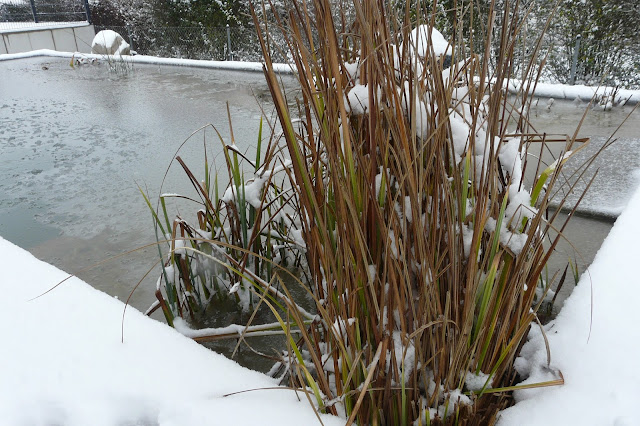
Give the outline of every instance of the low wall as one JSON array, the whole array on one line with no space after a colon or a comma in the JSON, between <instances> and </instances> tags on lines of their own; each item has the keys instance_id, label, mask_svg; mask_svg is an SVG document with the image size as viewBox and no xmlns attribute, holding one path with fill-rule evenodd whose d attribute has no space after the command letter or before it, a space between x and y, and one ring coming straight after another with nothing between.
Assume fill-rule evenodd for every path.
<instances>
[{"instance_id":1,"label":"low wall","mask_svg":"<svg viewBox=\"0 0 640 426\"><path fill-rule=\"evenodd\" d=\"M75 52L90 53L92 41L95 35L95 30L93 25L85 22L81 23L57 24L51 24L44 26L33 26L0 31L0 54L9 54L25 52L42 49L47 49L65 52Z\"/></svg>"}]
</instances>

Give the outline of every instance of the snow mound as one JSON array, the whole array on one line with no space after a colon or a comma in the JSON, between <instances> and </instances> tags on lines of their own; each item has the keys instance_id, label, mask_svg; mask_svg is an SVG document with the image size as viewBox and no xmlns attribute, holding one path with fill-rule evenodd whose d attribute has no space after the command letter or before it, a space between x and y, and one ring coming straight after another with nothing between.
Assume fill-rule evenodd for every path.
<instances>
[{"instance_id":1,"label":"snow mound","mask_svg":"<svg viewBox=\"0 0 640 426\"><path fill-rule=\"evenodd\" d=\"M130 45L125 41L121 35L114 31L110 30L102 30L96 34L92 42L91 53L105 55L130 55Z\"/></svg>"}]
</instances>

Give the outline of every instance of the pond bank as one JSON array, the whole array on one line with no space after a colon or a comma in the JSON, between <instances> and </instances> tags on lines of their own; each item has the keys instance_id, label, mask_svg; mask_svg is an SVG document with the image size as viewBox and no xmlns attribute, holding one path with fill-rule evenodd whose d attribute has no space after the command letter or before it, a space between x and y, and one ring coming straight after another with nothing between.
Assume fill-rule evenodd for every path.
<instances>
[{"instance_id":1,"label":"pond bank","mask_svg":"<svg viewBox=\"0 0 640 426\"><path fill-rule=\"evenodd\" d=\"M640 190L637 190L622 214L617 220L591 265L565 303L557 318L545 326L551 354L551 365L547 366L547 354L542 336L536 329L523 349L520 362L523 372L532 374L524 383L535 383L555 379L561 372L565 382L564 386L535 389L516 392L516 405L504 411L499 422L499 426L532 425L606 425L627 426L640 424L640 412L636 409L640 397L640 370L637 366L640 349L640 311L636 308L640 297L637 263L640 234Z\"/></svg>"},{"instance_id":2,"label":"pond bank","mask_svg":"<svg viewBox=\"0 0 640 426\"><path fill-rule=\"evenodd\" d=\"M3 425L63 424L68 425L118 425L127 424L169 426L240 425L275 424L283 426L317 424L318 420L303 393L296 394L284 388L277 388L274 380L262 374L246 369L184 337L166 325L146 317L132 307L128 308L121 329L124 304L74 277L45 295L37 297L67 277L66 273L37 259L22 249L0 237L0 289L3 295L3 312L5 319L0 325L3 349L0 353L0 415ZM325 425L345 424L340 419L326 415L321 417Z\"/></svg>"},{"instance_id":3,"label":"pond bank","mask_svg":"<svg viewBox=\"0 0 640 426\"><path fill-rule=\"evenodd\" d=\"M83 54L76 52L61 52L45 49L27 52L12 54L0 54L0 61L39 57L66 58L70 59L74 57L77 58L93 59L108 62L121 62L129 64L164 65L199 68L218 69L236 71L263 72L263 63L234 61L214 61L187 59L167 58L142 55L129 56L107 57L105 55L91 54ZM293 69L293 65L285 64L274 64L275 70L280 73L291 74Z\"/></svg>"}]
</instances>

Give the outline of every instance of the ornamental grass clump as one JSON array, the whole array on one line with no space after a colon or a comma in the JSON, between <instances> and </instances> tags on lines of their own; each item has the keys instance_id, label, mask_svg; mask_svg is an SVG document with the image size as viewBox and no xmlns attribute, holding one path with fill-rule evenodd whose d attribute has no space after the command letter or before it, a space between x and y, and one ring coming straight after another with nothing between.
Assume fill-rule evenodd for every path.
<instances>
[{"instance_id":1,"label":"ornamental grass clump","mask_svg":"<svg viewBox=\"0 0 640 426\"><path fill-rule=\"evenodd\" d=\"M275 319L273 323L253 325L254 313L243 328L203 331L211 336L243 338L279 328L287 343L270 374L303 391L319 411L333 413L358 424L492 424L499 410L510 404L510 391L517 388L513 363L531 327L538 327L537 311L556 277L544 269L565 227L547 210L552 194L573 189L560 174L577 141L575 137L552 141L531 126L527 115L539 71L537 55L541 41L528 47L532 57L525 64L518 58L518 94L508 95L520 31L528 15L516 2L506 2L503 11L490 2L488 10L477 11L473 3L460 2L450 13L455 24L448 38L433 28L436 16L416 6L399 12L382 2L353 1L354 19L327 0L291 1L288 16L277 15L275 7L262 9L263 16L273 11L268 28L252 13L264 57L264 73L278 119L261 160L261 135L255 161L244 158L233 141L222 143L230 183L221 197L206 162L204 182L199 182L183 161L177 159L197 191L201 207L195 227L180 218L169 222L163 198L154 219L171 246L158 285L158 301L171 325L177 316L194 321L218 298L231 299L247 312L265 306ZM270 51L292 60L298 85L297 102L282 89ZM284 279L299 274L289 267L293 261L303 273L295 280L313 300L313 312L301 308ZM548 143L563 143L560 156L550 164L544 163ZM563 383L560 373L556 380L528 386L545 386Z\"/></svg>"},{"instance_id":2,"label":"ornamental grass clump","mask_svg":"<svg viewBox=\"0 0 640 426\"><path fill-rule=\"evenodd\" d=\"M516 44L527 13L509 1L499 12L492 1L485 15L479 15L472 3L460 2L454 11L455 27L448 40L432 28L436 15L409 6L399 15L384 2L354 1L355 19L352 23L327 0L291 1L287 16L272 16L278 25L262 26L254 11L254 19L265 60L264 70L291 162L289 175L296 198L310 278L308 285L316 301L317 314L311 326L299 327L300 336L289 337L288 358L282 359L280 372L296 386L308 390L308 396L320 411L334 413L358 424L491 424L508 401L516 379L512 364L531 326L537 324L537 291L544 268L565 226L547 215L547 206L576 138L566 137L562 156L550 166L541 161L548 140L528 123L529 91L537 83L537 45L530 46L532 56L524 70L518 70L522 90L513 97L505 91L513 72ZM288 105L271 60L270 31L280 31L286 40L285 53L293 60L301 91L297 109ZM292 306L281 320L285 329L301 325L306 317ZM547 247L542 244L551 229L559 232ZM539 385L560 384L560 375L557 380Z\"/></svg>"}]
</instances>

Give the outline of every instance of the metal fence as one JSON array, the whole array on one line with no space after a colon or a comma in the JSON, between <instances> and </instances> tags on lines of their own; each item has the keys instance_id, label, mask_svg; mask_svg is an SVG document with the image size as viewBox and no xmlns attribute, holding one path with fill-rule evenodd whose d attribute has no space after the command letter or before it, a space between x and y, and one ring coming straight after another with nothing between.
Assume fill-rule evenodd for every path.
<instances>
[{"instance_id":1,"label":"metal fence","mask_svg":"<svg viewBox=\"0 0 640 426\"><path fill-rule=\"evenodd\" d=\"M91 15L88 0L0 0L0 29L7 29L24 27L25 23L36 24L67 22L77 22L84 21L91 22Z\"/></svg>"},{"instance_id":2,"label":"metal fence","mask_svg":"<svg viewBox=\"0 0 640 426\"><path fill-rule=\"evenodd\" d=\"M117 32L130 44L131 48L139 54L163 57L212 60L261 61L262 56L255 29L250 27L141 27L95 26L96 32L105 29L109 29ZM283 53L278 51L274 48L274 59L281 61L285 59ZM274 42L273 46L285 45Z\"/></svg>"}]
</instances>

